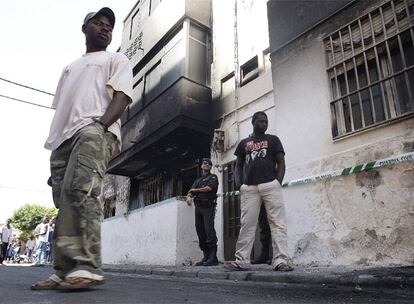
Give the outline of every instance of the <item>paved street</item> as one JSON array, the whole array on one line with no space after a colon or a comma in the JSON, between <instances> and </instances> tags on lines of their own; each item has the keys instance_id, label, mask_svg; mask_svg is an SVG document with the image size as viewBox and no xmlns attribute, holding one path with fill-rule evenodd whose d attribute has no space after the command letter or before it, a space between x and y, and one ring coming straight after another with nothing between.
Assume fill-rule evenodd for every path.
<instances>
[{"instance_id":1,"label":"paved street","mask_svg":"<svg viewBox=\"0 0 414 304\"><path fill-rule=\"evenodd\" d=\"M334 287L311 285L270 283L246 282L210 280L156 276L149 276L125 274L106 274L107 283L99 288L81 292L32 291L28 288L35 280L46 278L52 269L47 267L0 266L0 300L0 304L41 303L59 303L63 304L76 303L105 303L109 304L116 303L397 303L401 304L414 302L414 289L365 289L359 290L349 287Z\"/></svg>"}]
</instances>

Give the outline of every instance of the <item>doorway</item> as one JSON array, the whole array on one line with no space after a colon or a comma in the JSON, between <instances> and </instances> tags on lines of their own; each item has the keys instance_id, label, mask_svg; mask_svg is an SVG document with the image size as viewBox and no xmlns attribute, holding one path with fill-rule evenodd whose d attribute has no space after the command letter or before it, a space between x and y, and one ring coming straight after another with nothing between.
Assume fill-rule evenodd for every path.
<instances>
[{"instance_id":1,"label":"doorway","mask_svg":"<svg viewBox=\"0 0 414 304\"><path fill-rule=\"evenodd\" d=\"M224 254L224 258L226 261L235 260L235 247L238 236L240 229L240 196L227 196L223 198L223 219L224 227L223 225ZM235 160L223 166L223 191L224 193L232 191L235 191L234 173L235 165Z\"/></svg>"}]
</instances>

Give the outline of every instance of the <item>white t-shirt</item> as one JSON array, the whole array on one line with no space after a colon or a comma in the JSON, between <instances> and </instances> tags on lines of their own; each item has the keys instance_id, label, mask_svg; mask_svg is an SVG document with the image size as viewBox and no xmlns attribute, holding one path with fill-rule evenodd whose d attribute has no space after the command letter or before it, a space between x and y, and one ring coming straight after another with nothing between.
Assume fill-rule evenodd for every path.
<instances>
[{"instance_id":1,"label":"white t-shirt","mask_svg":"<svg viewBox=\"0 0 414 304\"><path fill-rule=\"evenodd\" d=\"M133 78L130 63L127 57L120 53L113 53L105 51L100 51L85 54L80 58L76 60L68 66L64 68L56 90L52 106L56 111L50 127L50 132L45 144L45 148L53 151L59 147L61 143L70 138L81 128L93 122L93 118L101 117L105 112L108 106L112 100L114 91L121 91L132 99L132 82ZM120 145L121 141L120 127L121 123L119 119L107 129L116 135Z\"/></svg>"},{"instance_id":2,"label":"white t-shirt","mask_svg":"<svg viewBox=\"0 0 414 304\"><path fill-rule=\"evenodd\" d=\"M41 242L48 242L49 226L49 225L44 223L40 223L36 229L40 229L39 230L40 235L38 235L38 241Z\"/></svg>"},{"instance_id":3,"label":"white t-shirt","mask_svg":"<svg viewBox=\"0 0 414 304\"><path fill-rule=\"evenodd\" d=\"M6 224L2 229L2 242L6 243L10 243L11 242L12 234L12 228L7 228Z\"/></svg>"}]
</instances>

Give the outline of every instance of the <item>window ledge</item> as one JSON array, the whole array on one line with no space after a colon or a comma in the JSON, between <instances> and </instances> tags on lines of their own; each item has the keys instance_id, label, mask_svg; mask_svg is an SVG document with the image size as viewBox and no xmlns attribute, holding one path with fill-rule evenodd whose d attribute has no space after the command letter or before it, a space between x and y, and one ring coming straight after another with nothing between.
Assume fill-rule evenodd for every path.
<instances>
[{"instance_id":1,"label":"window ledge","mask_svg":"<svg viewBox=\"0 0 414 304\"><path fill-rule=\"evenodd\" d=\"M414 111L405 114L396 118L381 122L374 124L363 129L358 130L341 135L334 138L333 137L333 142L335 143L358 135L378 129L389 125L397 123L401 121L411 119L409 118L414 118Z\"/></svg>"}]
</instances>

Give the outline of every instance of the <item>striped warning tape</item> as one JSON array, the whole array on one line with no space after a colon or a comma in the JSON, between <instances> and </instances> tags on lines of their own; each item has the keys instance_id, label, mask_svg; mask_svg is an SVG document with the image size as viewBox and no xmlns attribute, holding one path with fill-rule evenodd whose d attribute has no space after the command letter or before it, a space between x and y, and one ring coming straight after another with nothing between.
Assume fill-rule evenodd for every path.
<instances>
[{"instance_id":1,"label":"striped warning tape","mask_svg":"<svg viewBox=\"0 0 414 304\"><path fill-rule=\"evenodd\" d=\"M282 187L295 186L293 185L307 184L313 182L325 180L331 178L338 176L344 176L364 171L368 171L374 169L387 166L410 161L414 161L414 151L409 153L404 154L397 156L388 158L365 163L363 164L336 170L332 172L305 178L297 179L289 181L283 183ZM230 191L232 192L227 192L217 195L223 197L236 196L241 193L238 191Z\"/></svg>"}]
</instances>

